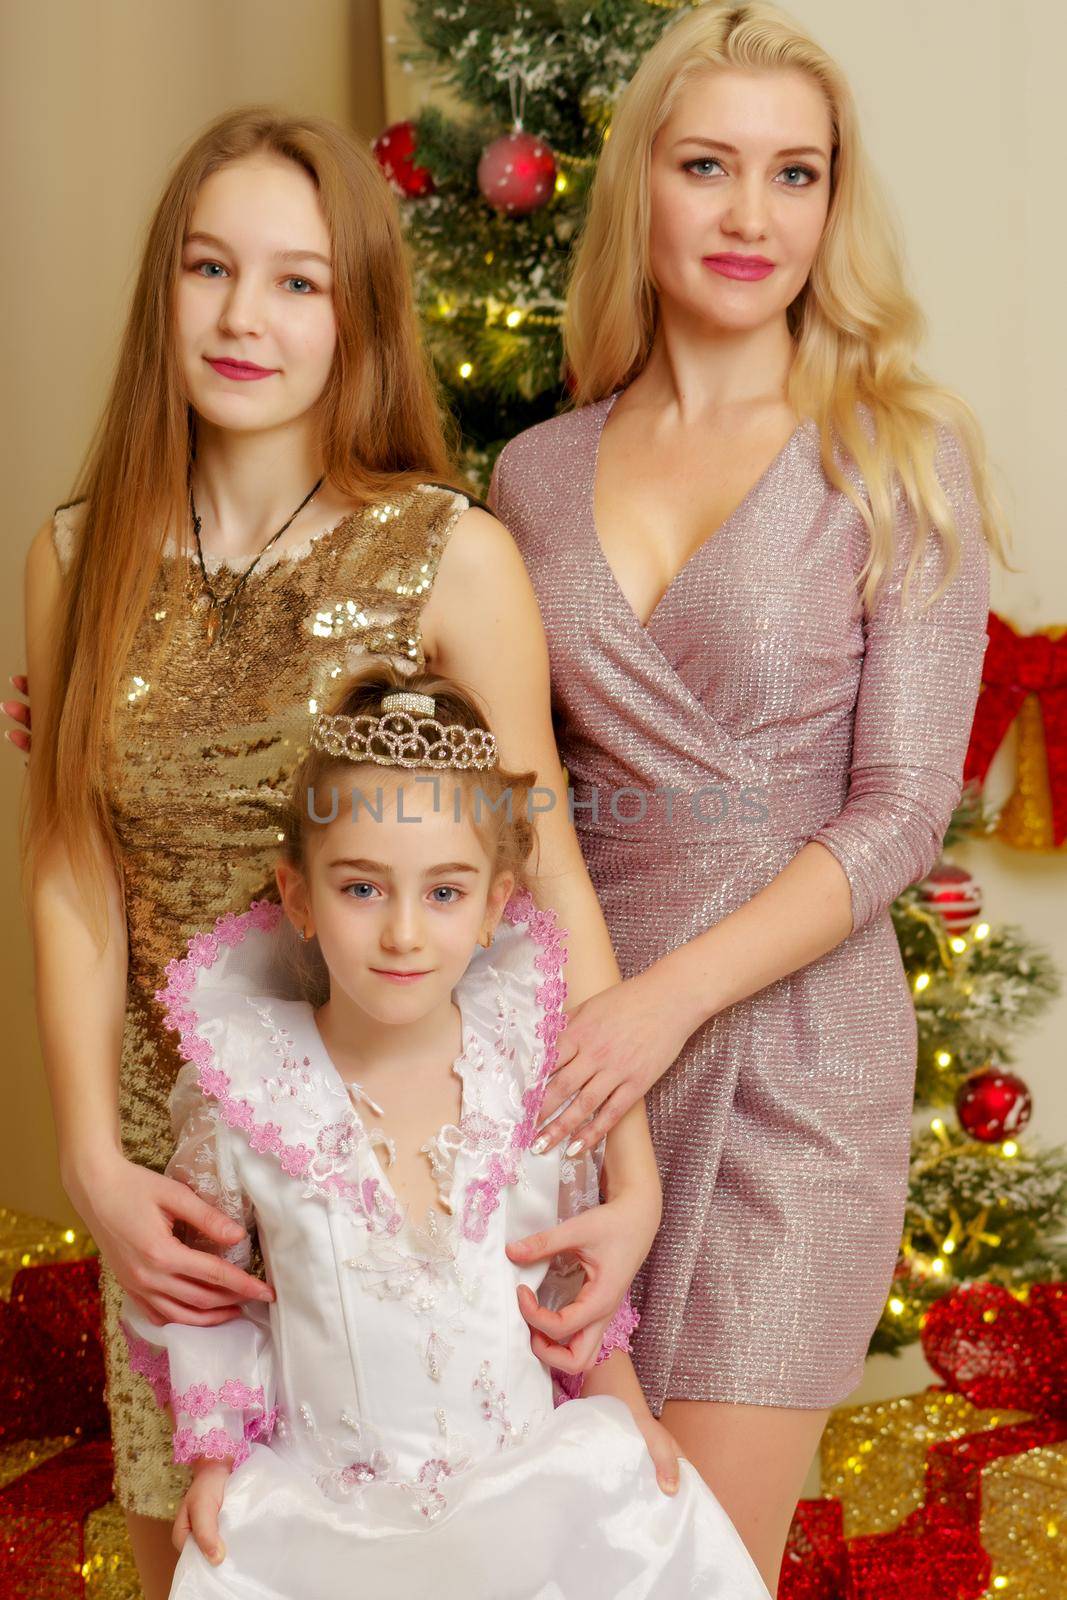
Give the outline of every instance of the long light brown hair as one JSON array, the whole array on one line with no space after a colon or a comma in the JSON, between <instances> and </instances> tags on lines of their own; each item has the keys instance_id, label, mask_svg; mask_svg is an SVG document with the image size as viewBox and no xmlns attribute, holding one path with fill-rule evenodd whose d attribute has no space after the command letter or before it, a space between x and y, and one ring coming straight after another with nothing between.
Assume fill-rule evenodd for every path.
<instances>
[{"instance_id":1,"label":"long light brown hair","mask_svg":"<svg viewBox=\"0 0 1067 1600\"><path fill-rule=\"evenodd\" d=\"M422 479L459 482L430 365L419 338L407 258L395 203L372 155L354 136L324 118L287 116L263 106L232 111L211 123L177 161L152 217L108 398L70 501L85 501L56 638L56 684L50 718L32 751L29 812L24 819L23 849L32 877L48 842L60 841L97 917L103 906L103 884L90 837L99 837L122 884L122 859L108 804L108 742L116 686L157 575L167 571L167 628L172 630L184 606L188 532L179 535L179 558L166 562L167 535L188 526L187 475L198 421L183 392L175 338L174 301L184 241L203 180L227 164L265 153L293 162L313 178L331 238L337 346L329 378L314 409L326 479L356 504L370 503Z\"/></svg>"},{"instance_id":2,"label":"long light brown hair","mask_svg":"<svg viewBox=\"0 0 1067 1600\"><path fill-rule=\"evenodd\" d=\"M884 200L862 146L854 103L846 77L831 57L776 6L757 1L745 4L704 4L671 25L649 52L618 103L595 177L587 217L574 261L565 318L566 353L575 405L598 401L634 380L650 358L657 326L657 298L650 267L650 168L653 143L683 86L699 74L725 69L802 71L825 96L832 123L831 196L827 220L808 282L787 311L795 348L788 383L788 400L797 414L819 423L823 471L857 506L871 537L861 581L869 604L894 557L897 485L902 490L917 528L905 575L905 594L932 527L938 529L947 558L937 598L958 570L961 544L952 511L934 465L939 424L956 432L968 458L987 543L1004 560L1001 511L989 480L985 448L975 415L960 396L932 382L918 367L915 355L924 330L923 315L905 283L901 252ZM838 446L857 468L870 503L836 458Z\"/></svg>"}]
</instances>

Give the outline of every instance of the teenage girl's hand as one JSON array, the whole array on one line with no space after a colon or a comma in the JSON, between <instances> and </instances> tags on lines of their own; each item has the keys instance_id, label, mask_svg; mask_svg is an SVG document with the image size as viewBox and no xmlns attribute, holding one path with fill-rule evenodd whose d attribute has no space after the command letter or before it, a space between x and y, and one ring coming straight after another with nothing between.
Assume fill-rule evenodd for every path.
<instances>
[{"instance_id":1,"label":"teenage girl's hand","mask_svg":"<svg viewBox=\"0 0 1067 1600\"><path fill-rule=\"evenodd\" d=\"M584 1378L581 1401L599 1395L610 1395L622 1401L628 1408L644 1439L656 1472L657 1482L662 1492L673 1495L679 1487L679 1462L681 1450L673 1435L652 1415L629 1354L617 1348L607 1359Z\"/></svg>"},{"instance_id":2,"label":"teenage girl's hand","mask_svg":"<svg viewBox=\"0 0 1067 1600\"><path fill-rule=\"evenodd\" d=\"M5 738L28 755L31 743L31 714L28 699L28 678L23 675L14 675L9 679L19 693L26 697L26 703L20 700L12 700L0 702L0 708L6 716L16 724L15 729L5 729Z\"/></svg>"},{"instance_id":3,"label":"teenage girl's hand","mask_svg":"<svg viewBox=\"0 0 1067 1600\"><path fill-rule=\"evenodd\" d=\"M647 1196L640 1187L623 1192L553 1227L506 1245L507 1258L523 1267L564 1253L574 1258L582 1267L586 1279L576 1298L559 1312L542 1307L527 1285L518 1286L519 1309L531 1329L531 1349L546 1366L572 1374L589 1371L597 1360L604 1331L628 1290L651 1245L659 1222L659 1209L650 1210Z\"/></svg>"},{"instance_id":4,"label":"teenage girl's hand","mask_svg":"<svg viewBox=\"0 0 1067 1600\"><path fill-rule=\"evenodd\" d=\"M679 1461L681 1457L681 1448L666 1427L645 1406L632 1408L635 1422L643 1436L655 1469L658 1485L664 1493L671 1495L677 1492L679 1484Z\"/></svg>"},{"instance_id":5,"label":"teenage girl's hand","mask_svg":"<svg viewBox=\"0 0 1067 1600\"><path fill-rule=\"evenodd\" d=\"M218 1519L232 1465L230 1461L197 1460L193 1465L192 1482L181 1503L172 1531L172 1542L180 1553L190 1533L205 1556L215 1566L223 1561L226 1551L218 1531Z\"/></svg>"},{"instance_id":6,"label":"teenage girl's hand","mask_svg":"<svg viewBox=\"0 0 1067 1600\"><path fill-rule=\"evenodd\" d=\"M535 1150L547 1152L559 1144L580 1138L585 1149L594 1148L676 1060L691 1031L653 968L589 997L571 1012L559 1044L559 1064L550 1077L542 1105ZM560 1115L555 1115L568 1101L572 1102Z\"/></svg>"},{"instance_id":7,"label":"teenage girl's hand","mask_svg":"<svg viewBox=\"0 0 1067 1600\"><path fill-rule=\"evenodd\" d=\"M97 1163L90 1173L67 1184L68 1192L114 1276L155 1325L170 1321L209 1327L240 1316L240 1303L250 1299L273 1301L275 1292L268 1285L207 1250L190 1248L173 1235L174 1223L181 1219L222 1249L235 1245L246 1230L192 1192L185 1184L138 1165L117 1154Z\"/></svg>"}]
</instances>

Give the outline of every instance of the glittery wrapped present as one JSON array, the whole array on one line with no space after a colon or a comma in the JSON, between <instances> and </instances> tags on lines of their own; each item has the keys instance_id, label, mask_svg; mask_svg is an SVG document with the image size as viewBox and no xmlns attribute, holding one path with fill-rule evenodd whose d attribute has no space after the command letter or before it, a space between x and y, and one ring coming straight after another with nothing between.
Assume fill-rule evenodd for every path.
<instances>
[{"instance_id":1,"label":"glittery wrapped present","mask_svg":"<svg viewBox=\"0 0 1067 1600\"><path fill-rule=\"evenodd\" d=\"M1067 1587L1067 1283L1036 1284L1021 1296L996 1285L978 1283L963 1288L939 1303L929 1312L922 1334L924 1353L935 1372L977 1405L1015 1404L1032 1413L1030 1421L972 1441L967 1467L949 1457L936 1464L942 1479L932 1487L954 1515L967 1497L980 1520L982 1542L991 1559L993 1593L1015 1594L1022 1600L1063 1600Z\"/></svg>"},{"instance_id":2,"label":"glittery wrapped present","mask_svg":"<svg viewBox=\"0 0 1067 1600\"><path fill-rule=\"evenodd\" d=\"M1 1600L80 1600L85 1593L85 1517L111 1499L111 1451L108 1439L86 1441L46 1441L39 1451L27 1454L27 1469L0 1488L0 1543L4 1556L0 1577Z\"/></svg>"},{"instance_id":3,"label":"glittery wrapped present","mask_svg":"<svg viewBox=\"0 0 1067 1600\"><path fill-rule=\"evenodd\" d=\"M9 1299L0 1301L0 1443L68 1434L84 1438L107 1436L108 1422L103 1396L104 1378L97 1262L96 1258L23 1268L15 1275Z\"/></svg>"},{"instance_id":4,"label":"glittery wrapped present","mask_svg":"<svg viewBox=\"0 0 1067 1600\"><path fill-rule=\"evenodd\" d=\"M59 1261L83 1259L96 1253L92 1238L83 1231L0 1206L0 1299L8 1298L15 1275L23 1268Z\"/></svg>"},{"instance_id":5,"label":"glittery wrapped present","mask_svg":"<svg viewBox=\"0 0 1067 1600\"><path fill-rule=\"evenodd\" d=\"M973 1284L944 1299L929 1312L922 1336L927 1360L950 1387L933 1386L918 1395L837 1411L829 1421L822 1445L822 1487L841 1504L845 1571L839 1600L977 1600L982 1596L1014 1593L1021 1600L1063 1600L1067 1586L1067 1390L1067 1285L1037 1285L1021 1297L995 1285Z\"/></svg>"},{"instance_id":6,"label":"glittery wrapped present","mask_svg":"<svg viewBox=\"0 0 1067 1600\"><path fill-rule=\"evenodd\" d=\"M0 1208L0 1600L142 1600L122 1512L112 1499L112 1465L104 1398L97 1260L87 1235Z\"/></svg>"},{"instance_id":7,"label":"glittery wrapped present","mask_svg":"<svg viewBox=\"0 0 1067 1600\"><path fill-rule=\"evenodd\" d=\"M928 1451L937 1444L1024 1420L1025 1413L997 1408L978 1409L961 1396L937 1385L920 1393L871 1404L837 1409L830 1417L821 1444L821 1486L823 1494L841 1499L845 1535L847 1539L890 1531L923 1505Z\"/></svg>"},{"instance_id":8,"label":"glittery wrapped present","mask_svg":"<svg viewBox=\"0 0 1067 1600\"><path fill-rule=\"evenodd\" d=\"M1067 1440L993 1463L982 1475L982 1540L991 1558L995 1593L1023 1600L1062 1600L1067 1590Z\"/></svg>"},{"instance_id":9,"label":"glittery wrapped present","mask_svg":"<svg viewBox=\"0 0 1067 1600\"><path fill-rule=\"evenodd\" d=\"M841 1503L834 1499L800 1501L790 1531L780 1576L777 1600L843 1600L845 1592L846 1562Z\"/></svg>"}]
</instances>

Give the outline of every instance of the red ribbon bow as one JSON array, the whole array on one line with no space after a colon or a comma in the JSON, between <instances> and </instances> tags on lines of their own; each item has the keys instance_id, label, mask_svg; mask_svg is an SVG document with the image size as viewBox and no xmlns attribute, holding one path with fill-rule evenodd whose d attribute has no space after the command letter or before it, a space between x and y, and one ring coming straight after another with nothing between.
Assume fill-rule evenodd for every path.
<instances>
[{"instance_id":1,"label":"red ribbon bow","mask_svg":"<svg viewBox=\"0 0 1067 1600\"><path fill-rule=\"evenodd\" d=\"M1067 633L1055 641L1045 634L1020 635L992 611L988 619L989 640L983 665L982 684L964 770L964 781L983 781L994 756L1028 693L1038 696L1045 736L1052 807L1053 838L1058 847L1067 837Z\"/></svg>"},{"instance_id":2,"label":"red ribbon bow","mask_svg":"<svg viewBox=\"0 0 1067 1600\"><path fill-rule=\"evenodd\" d=\"M988 1283L970 1284L935 1302L927 1314L920 1339L927 1361L947 1385L980 1409L1001 1408L1018 1410L1067 1422L1067 1282L1032 1285L1026 1302L1020 1302L1004 1287Z\"/></svg>"}]
</instances>

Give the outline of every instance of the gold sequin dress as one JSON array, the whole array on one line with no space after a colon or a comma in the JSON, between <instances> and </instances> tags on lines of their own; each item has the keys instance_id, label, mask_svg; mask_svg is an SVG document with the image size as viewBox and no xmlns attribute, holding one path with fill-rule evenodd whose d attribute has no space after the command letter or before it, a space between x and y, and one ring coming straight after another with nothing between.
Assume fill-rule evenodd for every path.
<instances>
[{"instance_id":1,"label":"gold sequin dress","mask_svg":"<svg viewBox=\"0 0 1067 1600\"><path fill-rule=\"evenodd\" d=\"M111 802L126 872L129 973L118 1099L125 1154L139 1164L161 1172L172 1152L168 1098L181 1062L155 996L167 962L183 953L188 939L227 912L242 912L254 897L278 899L272 871L280 848L280 814L292 773L305 751L310 718L369 654L386 657L405 674L425 668L419 622L451 530L469 503L463 495L428 483L343 518L296 547L267 553L248 581L230 630L210 649L207 644L207 601L195 556L181 555L188 565L189 618L176 628L164 660L152 646L163 620L165 573L149 600L117 691ZM173 1518L190 1470L173 1462L170 1429L143 1377L132 1375L117 1320L122 1291L106 1268L101 1275L116 1496L126 1509L159 1518ZM77 504L55 512L54 541L62 566L68 566L82 513ZM210 576L225 564L206 560Z\"/></svg>"}]
</instances>

